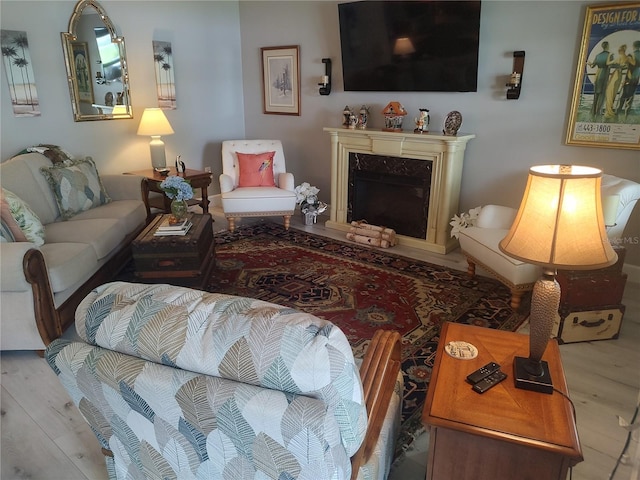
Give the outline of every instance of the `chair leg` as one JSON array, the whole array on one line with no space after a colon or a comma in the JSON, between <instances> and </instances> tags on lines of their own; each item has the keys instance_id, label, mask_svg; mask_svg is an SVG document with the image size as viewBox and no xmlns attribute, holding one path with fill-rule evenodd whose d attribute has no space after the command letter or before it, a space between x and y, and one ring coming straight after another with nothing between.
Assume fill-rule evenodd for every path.
<instances>
[{"instance_id":1,"label":"chair leg","mask_svg":"<svg viewBox=\"0 0 640 480\"><path fill-rule=\"evenodd\" d=\"M521 291L511 290L511 295L512 293L510 305L513 310L516 311L519 307L521 303L522 298L525 292Z\"/></svg>"},{"instance_id":2,"label":"chair leg","mask_svg":"<svg viewBox=\"0 0 640 480\"><path fill-rule=\"evenodd\" d=\"M235 227L235 218L233 217L227 217L227 219L229 226L229 231L232 232L234 231Z\"/></svg>"},{"instance_id":3,"label":"chair leg","mask_svg":"<svg viewBox=\"0 0 640 480\"><path fill-rule=\"evenodd\" d=\"M286 230L288 230L290 226L290 221L291 217L290 215L286 215L283 217L284 221L284 226Z\"/></svg>"},{"instance_id":4,"label":"chair leg","mask_svg":"<svg viewBox=\"0 0 640 480\"><path fill-rule=\"evenodd\" d=\"M467 271L468 275L472 277L475 276L476 269L476 265L469 259L467 259L468 267Z\"/></svg>"}]
</instances>

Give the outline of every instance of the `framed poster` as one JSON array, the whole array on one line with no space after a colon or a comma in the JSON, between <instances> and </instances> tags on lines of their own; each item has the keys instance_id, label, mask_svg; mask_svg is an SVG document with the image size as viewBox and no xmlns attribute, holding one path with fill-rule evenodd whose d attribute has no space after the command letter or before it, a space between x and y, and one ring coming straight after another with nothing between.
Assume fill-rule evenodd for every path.
<instances>
[{"instance_id":1,"label":"framed poster","mask_svg":"<svg viewBox=\"0 0 640 480\"><path fill-rule=\"evenodd\" d=\"M573 145L629 149L640 149L640 90L637 85L640 75L640 2L619 4L614 3L587 7L567 131L566 144Z\"/></svg>"},{"instance_id":2,"label":"framed poster","mask_svg":"<svg viewBox=\"0 0 640 480\"><path fill-rule=\"evenodd\" d=\"M299 46L285 46L281 47L261 47L262 58L263 110L265 114L300 115L300 79L299 56Z\"/></svg>"},{"instance_id":3,"label":"framed poster","mask_svg":"<svg viewBox=\"0 0 640 480\"><path fill-rule=\"evenodd\" d=\"M158 41L152 41L153 48L154 62L156 65L155 71L156 81L156 90L158 102L158 107L162 109L176 109L176 98L172 47L170 42Z\"/></svg>"},{"instance_id":4,"label":"framed poster","mask_svg":"<svg viewBox=\"0 0 640 480\"><path fill-rule=\"evenodd\" d=\"M85 103L94 103L94 99L92 79L87 42L72 42L73 68L74 76L77 82L79 101Z\"/></svg>"}]
</instances>

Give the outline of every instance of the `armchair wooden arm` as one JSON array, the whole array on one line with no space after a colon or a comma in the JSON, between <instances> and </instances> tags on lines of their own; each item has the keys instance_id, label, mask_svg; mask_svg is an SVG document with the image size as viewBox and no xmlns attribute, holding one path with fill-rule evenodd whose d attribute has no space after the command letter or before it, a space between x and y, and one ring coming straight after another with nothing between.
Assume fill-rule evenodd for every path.
<instances>
[{"instance_id":1,"label":"armchair wooden arm","mask_svg":"<svg viewBox=\"0 0 640 480\"><path fill-rule=\"evenodd\" d=\"M399 332L378 330L371 341L360 369L360 373L364 390L364 395L368 417L368 425L365 439L357 452L352 458L352 480L356 479L361 465L365 464L369 459L377 442L387 411L400 368L401 362L401 346Z\"/></svg>"}]
</instances>

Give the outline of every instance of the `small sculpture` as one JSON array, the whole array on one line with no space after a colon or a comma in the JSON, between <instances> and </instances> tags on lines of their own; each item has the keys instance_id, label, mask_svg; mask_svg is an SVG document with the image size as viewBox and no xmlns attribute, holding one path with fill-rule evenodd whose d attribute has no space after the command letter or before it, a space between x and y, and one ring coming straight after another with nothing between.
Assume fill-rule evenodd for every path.
<instances>
[{"instance_id":1,"label":"small sculpture","mask_svg":"<svg viewBox=\"0 0 640 480\"><path fill-rule=\"evenodd\" d=\"M350 124L350 119L353 114L353 111L349 108L348 104L343 110L342 115L343 113L343 121L342 126L345 128L349 128Z\"/></svg>"},{"instance_id":2,"label":"small sculpture","mask_svg":"<svg viewBox=\"0 0 640 480\"><path fill-rule=\"evenodd\" d=\"M429 129L430 118L428 109L422 109L421 107L420 111L419 116L414 119L416 125L416 129L414 129L414 133L428 133Z\"/></svg>"},{"instance_id":3,"label":"small sculpture","mask_svg":"<svg viewBox=\"0 0 640 480\"><path fill-rule=\"evenodd\" d=\"M402 130L403 117L407 115L407 112L400 102L394 101L388 104L383 110L382 112L385 118L385 128L381 129L384 131L399 132L403 131Z\"/></svg>"},{"instance_id":4,"label":"small sculpture","mask_svg":"<svg viewBox=\"0 0 640 480\"><path fill-rule=\"evenodd\" d=\"M178 173L184 173L186 169L185 163L182 161L181 160L181 155L178 155L176 158L175 165L177 174Z\"/></svg>"},{"instance_id":5,"label":"small sculpture","mask_svg":"<svg viewBox=\"0 0 640 480\"><path fill-rule=\"evenodd\" d=\"M365 105L362 105L360 110L357 124L357 128L362 129L366 129L367 127L368 120L370 113L369 107Z\"/></svg>"}]
</instances>

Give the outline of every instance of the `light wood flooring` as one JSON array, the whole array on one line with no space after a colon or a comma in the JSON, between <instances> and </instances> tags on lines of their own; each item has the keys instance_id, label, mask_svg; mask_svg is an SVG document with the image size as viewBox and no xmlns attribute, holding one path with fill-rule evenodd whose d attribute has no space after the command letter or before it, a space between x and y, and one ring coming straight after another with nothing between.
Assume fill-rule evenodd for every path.
<instances>
[{"instance_id":1,"label":"light wood flooring","mask_svg":"<svg viewBox=\"0 0 640 480\"><path fill-rule=\"evenodd\" d=\"M97 441L44 359L31 352L2 352L0 356L1 366L1 401L0 476L2 480L16 479L71 480L78 479L99 480L108 478ZM640 383L640 285L627 283L623 304L627 307L619 340L562 345L561 352L572 399L576 407L579 433L585 460L573 469L573 480L607 480L625 441L627 432L618 426L617 414L629 420L639 399ZM425 432L414 443L414 447L398 465L394 466L390 476L392 480L424 479L428 436ZM443 256L398 246L393 248L394 253L466 271L466 263L458 252ZM631 442L629 455L636 457L635 464L620 465L614 480L638 480L638 439ZM344 240L344 234L326 229L319 223L313 226L302 226L298 218L293 220L294 227ZM226 221L213 209L216 230L226 229Z\"/></svg>"}]
</instances>

